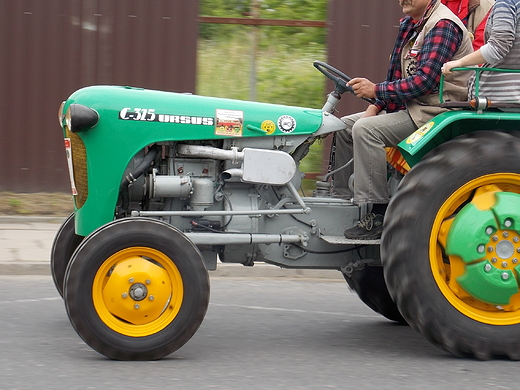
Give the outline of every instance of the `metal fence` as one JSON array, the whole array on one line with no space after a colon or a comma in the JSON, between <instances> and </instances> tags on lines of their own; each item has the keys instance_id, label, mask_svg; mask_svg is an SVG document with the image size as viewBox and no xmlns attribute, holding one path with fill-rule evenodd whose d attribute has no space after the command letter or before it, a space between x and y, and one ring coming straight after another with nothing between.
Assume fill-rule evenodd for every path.
<instances>
[{"instance_id":1,"label":"metal fence","mask_svg":"<svg viewBox=\"0 0 520 390\"><path fill-rule=\"evenodd\" d=\"M390 55L398 32L399 20L404 16L396 0L392 1L382 0L330 0L329 8L328 60L330 64L343 71L351 77L365 77L374 82L379 82L385 79L388 67ZM367 107L366 103L350 94L345 94L338 108L341 115L362 111Z\"/></svg>"},{"instance_id":2,"label":"metal fence","mask_svg":"<svg viewBox=\"0 0 520 390\"><path fill-rule=\"evenodd\" d=\"M0 0L0 93L2 97L0 107L0 191L30 192L47 191L70 191L62 137L57 120L58 107L63 100L75 90L87 85L98 84L115 84L184 92L195 92L196 51L198 2L182 0L156 0L152 1L132 0Z\"/></svg>"},{"instance_id":3,"label":"metal fence","mask_svg":"<svg viewBox=\"0 0 520 390\"><path fill-rule=\"evenodd\" d=\"M86 85L103 84L132 85L146 88L195 93L197 32L198 20L198 2L188 0L0 0L0 149L0 191L29 192L70 191L63 141L57 120L57 111L61 102L74 91ZM329 62L352 76L364 76L376 81L384 79L390 53L397 31L398 20L402 16L396 3L382 0L329 0ZM366 105L352 96L346 96L340 106L341 114L362 110Z\"/></svg>"}]
</instances>

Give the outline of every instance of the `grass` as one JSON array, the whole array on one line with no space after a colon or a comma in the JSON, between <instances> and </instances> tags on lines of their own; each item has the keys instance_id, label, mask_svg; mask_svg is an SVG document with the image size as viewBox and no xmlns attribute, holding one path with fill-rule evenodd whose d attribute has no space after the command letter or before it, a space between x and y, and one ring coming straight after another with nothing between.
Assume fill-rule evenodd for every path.
<instances>
[{"instance_id":1,"label":"grass","mask_svg":"<svg viewBox=\"0 0 520 390\"><path fill-rule=\"evenodd\" d=\"M326 60L326 51L322 46L314 44L294 47L281 44L260 47L256 54L256 100L260 102L316 108L321 108L325 100L325 77L313 67L313 60ZM200 40L198 48L197 94L201 95L244 100L250 100L252 53L250 37L242 29L237 29L237 38L226 40ZM308 155L302 162L300 168L303 172L320 172L322 168L323 149L321 144L316 143L312 146Z\"/></svg>"},{"instance_id":2,"label":"grass","mask_svg":"<svg viewBox=\"0 0 520 390\"><path fill-rule=\"evenodd\" d=\"M65 217L69 215L73 212L73 204L72 195L65 193L49 193L45 192L35 193L24 193L0 192L0 215L8 215L27 216L31 215L48 216L61 216Z\"/></svg>"},{"instance_id":3,"label":"grass","mask_svg":"<svg viewBox=\"0 0 520 390\"><path fill-rule=\"evenodd\" d=\"M313 66L313 60L323 60L327 57L325 50L318 45L310 44L303 47L293 47L285 45L276 45L258 49L256 53L256 101L279 104L317 108L321 108L324 102L325 94L325 78ZM245 100L251 100L252 80L252 52L250 40L242 33L242 37L224 41L212 40L201 40L198 45L197 94L208 96Z\"/></svg>"}]
</instances>

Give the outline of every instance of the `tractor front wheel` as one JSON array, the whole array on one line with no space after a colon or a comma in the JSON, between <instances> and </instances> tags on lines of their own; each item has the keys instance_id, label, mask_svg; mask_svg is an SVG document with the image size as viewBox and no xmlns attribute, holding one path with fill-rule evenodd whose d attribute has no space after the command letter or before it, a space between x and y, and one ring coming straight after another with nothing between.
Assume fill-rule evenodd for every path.
<instances>
[{"instance_id":1,"label":"tractor front wheel","mask_svg":"<svg viewBox=\"0 0 520 390\"><path fill-rule=\"evenodd\" d=\"M184 345L194 334L203 320L209 301L209 283L208 274L199 251L180 231L168 224L155 220L143 218L128 218L114 221L96 230L81 243L70 262L65 278L64 298L70 321L81 338L93 349L110 358L120 360L150 360L162 358Z\"/></svg>"},{"instance_id":2,"label":"tractor front wheel","mask_svg":"<svg viewBox=\"0 0 520 390\"><path fill-rule=\"evenodd\" d=\"M65 274L67 267L74 252L83 239L84 237L75 234L75 221L74 214L71 214L62 224L58 230L52 245L50 258L51 272L55 286L61 296L63 297L63 287Z\"/></svg>"}]
</instances>

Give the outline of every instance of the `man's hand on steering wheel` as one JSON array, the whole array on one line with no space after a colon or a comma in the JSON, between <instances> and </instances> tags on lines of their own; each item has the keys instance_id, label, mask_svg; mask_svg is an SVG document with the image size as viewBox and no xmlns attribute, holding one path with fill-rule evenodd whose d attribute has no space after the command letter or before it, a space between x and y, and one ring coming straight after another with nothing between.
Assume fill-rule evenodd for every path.
<instances>
[{"instance_id":1,"label":"man's hand on steering wheel","mask_svg":"<svg viewBox=\"0 0 520 390\"><path fill-rule=\"evenodd\" d=\"M369 80L365 78L352 78L346 85L351 87L355 96L360 98L371 99L376 99L375 88L375 84Z\"/></svg>"},{"instance_id":2,"label":"man's hand on steering wheel","mask_svg":"<svg viewBox=\"0 0 520 390\"><path fill-rule=\"evenodd\" d=\"M319 61L314 61L314 66L323 74L334 82L335 86L335 91L340 95L348 91L369 103L373 104L375 100L374 84L372 84L372 94L369 98L369 94L365 89L371 88L363 83L359 84L359 80L364 80L370 84L370 80L359 78L352 79L344 73L326 63ZM352 85L356 85L360 88L364 89L357 94ZM354 81L358 79L358 83Z\"/></svg>"}]
</instances>

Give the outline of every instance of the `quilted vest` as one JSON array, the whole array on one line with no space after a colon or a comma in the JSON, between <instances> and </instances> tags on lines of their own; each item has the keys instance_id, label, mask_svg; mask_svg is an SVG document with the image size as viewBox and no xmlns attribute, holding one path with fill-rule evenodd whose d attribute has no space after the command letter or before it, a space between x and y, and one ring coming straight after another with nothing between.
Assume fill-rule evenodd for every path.
<instances>
[{"instance_id":1,"label":"quilted vest","mask_svg":"<svg viewBox=\"0 0 520 390\"><path fill-rule=\"evenodd\" d=\"M466 28L459 18L454 14L445 6L438 2L432 9L430 14L414 42L411 41L407 43L401 54L401 65L403 72L403 78L411 76L416 73L416 56L422 48L424 42L424 38L437 23L442 19L447 19L456 23L463 32L463 40L459 48L451 60L457 60L472 52L473 52L471 38ZM439 107L440 100L438 93L433 93L413 99L407 103L407 108L411 117L419 128L435 116L447 110ZM465 72L457 71L445 76L443 94L444 101L463 101L467 100L468 91L467 86L471 72Z\"/></svg>"}]
</instances>

